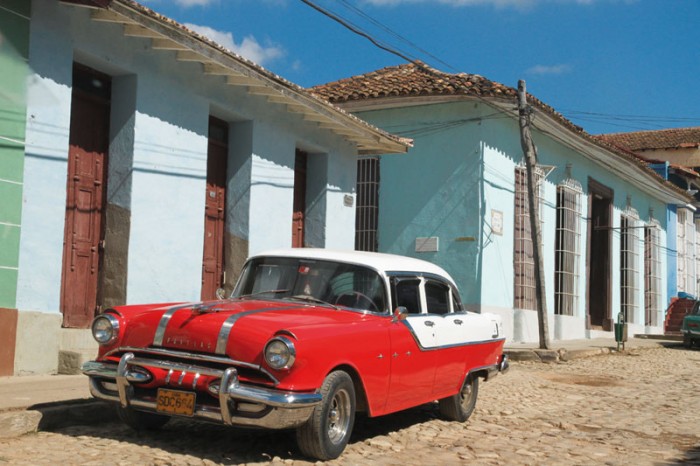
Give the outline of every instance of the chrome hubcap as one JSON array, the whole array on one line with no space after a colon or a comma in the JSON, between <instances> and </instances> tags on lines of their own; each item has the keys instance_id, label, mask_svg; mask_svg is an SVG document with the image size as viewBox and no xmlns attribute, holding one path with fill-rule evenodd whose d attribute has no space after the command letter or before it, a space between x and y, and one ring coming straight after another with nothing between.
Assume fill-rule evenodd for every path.
<instances>
[{"instance_id":1,"label":"chrome hubcap","mask_svg":"<svg viewBox=\"0 0 700 466\"><path fill-rule=\"evenodd\" d=\"M339 390L333 397L328 414L328 438L332 443L337 444L343 440L347 434L351 416L350 409L351 405L350 401L350 397L347 391L343 390Z\"/></svg>"},{"instance_id":2,"label":"chrome hubcap","mask_svg":"<svg viewBox=\"0 0 700 466\"><path fill-rule=\"evenodd\" d=\"M466 407L469 404L472 394L471 382L467 382L463 388L461 392L461 402L462 406Z\"/></svg>"}]
</instances>

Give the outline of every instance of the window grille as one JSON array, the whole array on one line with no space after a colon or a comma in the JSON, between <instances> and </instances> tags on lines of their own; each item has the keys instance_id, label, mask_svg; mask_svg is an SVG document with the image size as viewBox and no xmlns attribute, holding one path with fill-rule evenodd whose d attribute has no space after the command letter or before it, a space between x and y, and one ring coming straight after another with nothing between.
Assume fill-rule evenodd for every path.
<instances>
[{"instance_id":1,"label":"window grille","mask_svg":"<svg viewBox=\"0 0 700 466\"><path fill-rule=\"evenodd\" d=\"M645 325L650 326L657 326L659 313L662 309L661 296L661 270L660 247L660 226L657 220L652 219L644 229L645 237L644 236L645 266L644 272L645 280Z\"/></svg>"},{"instance_id":2,"label":"window grille","mask_svg":"<svg viewBox=\"0 0 700 466\"><path fill-rule=\"evenodd\" d=\"M555 313L562 315L573 315L578 307L579 266L580 262L580 229L581 201L582 189L580 183L569 178L557 187L555 255Z\"/></svg>"},{"instance_id":3,"label":"window grille","mask_svg":"<svg viewBox=\"0 0 700 466\"><path fill-rule=\"evenodd\" d=\"M526 168L521 165L515 168L515 210L514 233L514 307L520 309L537 310L537 303L535 285L535 273L533 244L531 239L530 214L527 195L527 179ZM542 197L542 181L544 177L544 171L536 166L535 177L537 187L535 194L538 207L541 215ZM542 218L540 214L540 224Z\"/></svg>"},{"instance_id":4,"label":"window grille","mask_svg":"<svg viewBox=\"0 0 700 466\"><path fill-rule=\"evenodd\" d=\"M700 281L700 277L697 276L700 274L700 218L695 218L694 222L695 246L693 251L695 259L694 264L694 278L693 282L694 286L694 294L700 293L700 289L697 287Z\"/></svg>"},{"instance_id":5,"label":"window grille","mask_svg":"<svg viewBox=\"0 0 700 466\"><path fill-rule=\"evenodd\" d=\"M620 246L620 277L621 309L626 322L634 323L636 310L638 306L637 300L639 284L638 283L638 269L639 265L638 252L639 239L638 234L637 224L639 217L636 211L629 206L621 215Z\"/></svg>"},{"instance_id":6,"label":"window grille","mask_svg":"<svg viewBox=\"0 0 700 466\"><path fill-rule=\"evenodd\" d=\"M693 221L693 213L686 209L679 209L677 213L677 229L678 233L677 250L677 264L678 290L693 295L696 293L695 273L695 263L696 259L695 246L695 225Z\"/></svg>"},{"instance_id":7,"label":"window grille","mask_svg":"<svg viewBox=\"0 0 700 466\"><path fill-rule=\"evenodd\" d=\"M359 251L367 251L376 252L378 248L377 230L378 226L380 163L379 158L362 158L357 161L357 186L356 221L355 249Z\"/></svg>"}]
</instances>

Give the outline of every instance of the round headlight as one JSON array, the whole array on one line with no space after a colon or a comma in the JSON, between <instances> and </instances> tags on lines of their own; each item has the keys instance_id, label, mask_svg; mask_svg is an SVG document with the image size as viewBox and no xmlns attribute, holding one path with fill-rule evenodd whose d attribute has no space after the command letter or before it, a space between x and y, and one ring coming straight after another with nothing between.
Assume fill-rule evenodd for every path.
<instances>
[{"instance_id":1,"label":"round headlight","mask_svg":"<svg viewBox=\"0 0 700 466\"><path fill-rule=\"evenodd\" d=\"M283 336L279 336L274 338L267 343L264 354L267 364L274 369L290 369L294 363L296 356L295 348L293 342L289 339Z\"/></svg>"},{"instance_id":2,"label":"round headlight","mask_svg":"<svg viewBox=\"0 0 700 466\"><path fill-rule=\"evenodd\" d=\"M119 322L116 317L110 314L103 314L94 319L92 326L92 333L95 340L100 344L107 344L112 342L117 338L119 331Z\"/></svg>"}]
</instances>

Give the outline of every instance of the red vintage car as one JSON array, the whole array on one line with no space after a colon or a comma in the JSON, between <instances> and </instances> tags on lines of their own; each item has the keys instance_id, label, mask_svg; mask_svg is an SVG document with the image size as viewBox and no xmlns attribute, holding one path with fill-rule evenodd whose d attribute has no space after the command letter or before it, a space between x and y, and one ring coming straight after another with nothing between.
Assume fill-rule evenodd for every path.
<instances>
[{"instance_id":1,"label":"red vintage car","mask_svg":"<svg viewBox=\"0 0 700 466\"><path fill-rule=\"evenodd\" d=\"M98 358L83 365L83 373L89 376L92 396L117 403L120 418L135 429L160 428L172 416L183 416L233 425L278 429L295 428L298 445L304 456L325 460L340 456L350 438L357 410L376 417L437 400L440 412L446 419L465 422L475 407L479 381L508 369L501 319L496 315L465 312L454 282L442 268L424 261L394 255L315 249L295 249L270 252L249 258L231 298L208 302L121 306L106 311L94 320L91 331L100 345Z\"/></svg>"}]
</instances>

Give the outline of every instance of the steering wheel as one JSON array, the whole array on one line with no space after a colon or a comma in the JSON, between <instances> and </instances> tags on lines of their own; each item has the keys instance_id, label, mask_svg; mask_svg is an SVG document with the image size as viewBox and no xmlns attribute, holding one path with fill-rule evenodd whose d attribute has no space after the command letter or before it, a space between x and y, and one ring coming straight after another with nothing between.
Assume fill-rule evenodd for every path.
<instances>
[{"instance_id":1,"label":"steering wheel","mask_svg":"<svg viewBox=\"0 0 700 466\"><path fill-rule=\"evenodd\" d=\"M345 292L338 295L335 301L335 304L346 305L340 303L341 299L346 296L350 296L354 298L353 305L346 307L364 308L368 309L374 312L380 312L377 306L371 298L364 294L355 290L350 292ZM366 301L368 304L368 306L361 306L362 301Z\"/></svg>"}]
</instances>

